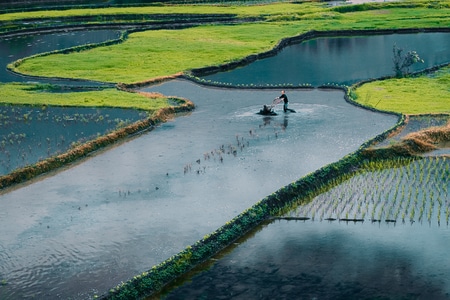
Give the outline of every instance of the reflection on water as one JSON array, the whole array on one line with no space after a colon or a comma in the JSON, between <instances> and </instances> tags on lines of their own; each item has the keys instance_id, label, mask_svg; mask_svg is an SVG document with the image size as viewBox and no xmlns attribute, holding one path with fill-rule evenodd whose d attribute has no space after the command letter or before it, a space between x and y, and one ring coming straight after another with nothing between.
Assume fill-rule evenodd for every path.
<instances>
[{"instance_id":1,"label":"reflection on water","mask_svg":"<svg viewBox=\"0 0 450 300\"><path fill-rule=\"evenodd\" d=\"M450 33L418 33L416 34L399 34L368 36L324 38L319 38L306 41L299 44L288 46L275 56L254 62L249 65L236 69L203 77L207 80L236 84L253 84L258 85L291 83L295 85L308 83L317 86L329 83L349 84L372 78L378 78L384 76L393 75L392 49L394 44L406 51L415 50L424 60L423 64L418 63L412 67L411 71L423 69L450 62Z\"/></svg>"},{"instance_id":2,"label":"reflection on water","mask_svg":"<svg viewBox=\"0 0 450 300\"><path fill-rule=\"evenodd\" d=\"M246 299L256 295L263 299L279 298L286 299L449 299L450 289L450 263L446 257L450 238L448 196L449 181L446 177L450 164L445 158L417 160L398 168L367 172L362 172L312 199L309 203L301 205L282 216L298 221L275 220L257 228L249 235L207 263L180 279L164 291L168 299L176 299L183 295L188 298L201 299L219 298ZM364 221L342 221L345 214L352 218ZM396 197L399 186L402 197Z\"/></svg>"},{"instance_id":3,"label":"reflection on water","mask_svg":"<svg viewBox=\"0 0 450 300\"><path fill-rule=\"evenodd\" d=\"M450 241L450 231L448 227L424 226L417 224L362 223L295 221L287 221L281 220L262 226L254 236L242 241L234 248L209 264L203 272L196 271L185 277L183 285L169 293L164 299L298 299L448 299L450 291L450 263L447 258Z\"/></svg>"}]
</instances>

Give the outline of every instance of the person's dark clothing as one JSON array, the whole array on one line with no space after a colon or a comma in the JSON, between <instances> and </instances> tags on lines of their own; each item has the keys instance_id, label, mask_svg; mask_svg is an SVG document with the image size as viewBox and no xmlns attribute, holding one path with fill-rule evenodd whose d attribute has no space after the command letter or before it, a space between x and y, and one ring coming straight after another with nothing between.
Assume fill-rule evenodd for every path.
<instances>
[{"instance_id":1,"label":"person's dark clothing","mask_svg":"<svg viewBox=\"0 0 450 300\"><path fill-rule=\"evenodd\" d=\"M285 93L282 94L278 97L281 99L283 99L284 104L283 108L285 113L288 109L288 98Z\"/></svg>"}]
</instances>

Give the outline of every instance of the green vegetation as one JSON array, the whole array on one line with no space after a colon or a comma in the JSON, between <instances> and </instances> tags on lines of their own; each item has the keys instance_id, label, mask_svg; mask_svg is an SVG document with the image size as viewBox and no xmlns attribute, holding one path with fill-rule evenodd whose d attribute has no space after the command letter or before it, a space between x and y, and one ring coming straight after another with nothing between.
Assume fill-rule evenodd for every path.
<instances>
[{"instance_id":1,"label":"green vegetation","mask_svg":"<svg viewBox=\"0 0 450 300\"><path fill-rule=\"evenodd\" d=\"M316 3L293 4L291 3L281 3L262 5L237 5L235 2L229 5L215 5L211 4L197 5L154 5L134 7L87 8L81 9L35 11L0 14L0 21L13 21L27 19L69 18L67 17L88 16L128 15L140 15L142 16L156 14L235 14L240 17L259 16L294 15L301 15L311 13L322 10L327 5ZM420 1L417 3L429 3L426 1ZM98 22L102 22L101 17Z\"/></svg>"},{"instance_id":2,"label":"green vegetation","mask_svg":"<svg viewBox=\"0 0 450 300\"><path fill-rule=\"evenodd\" d=\"M68 54L57 54L49 56L43 56L24 61L19 67L20 71L30 74L46 76L55 76L77 78L86 78L100 81L133 83L148 80L157 77L170 75L193 68L226 63L242 57L246 54L256 54L270 49L277 43L274 37L279 30L278 26L270 24L248 24L236 26L204 26L174 31L170 30L147 31L130 34L128 40L121 44L97 48L87 51ZM263 33L253 39L255 27L259 29L262 25L265 29Z\"/></svg>"},{"instance_id":3,"label":"green vegetation","mask_svg":"<svg viewBox=\"0 0 450 300\"><path fill-rule=\"evenodd\" d=\"M399 79L395 78L367 83L357 87L353 94L356 98L355 100L360 104L382 110L400 112L406 114L441 113L450 114L450 108L449 104L450 94L450 67L446 67L431 74Z\"/></svg>"},{"instance_id":4,"label":"green vegetation","mask_svg":"<svg viewBox=\"0 0 450 300\"><path fill-rule=\"evenodd\" d=\"M301 205L284 216L291 218L310 218L317 220L376 221L398 222L397 221L423 222L423 221L449 224L449 205L446 200L449 196L447 180L450 174L448 158L444 157L420 159L414 158L384 160L367 162L361 166L357 174L347 179L342 177L323 187L324 192L305 205Z\"/></svg>"},{"instance_id":5,"label":"green vegetation","mask_svg":"<svg viewBox=\"0 0 450 300\"><path fill-rule=\"evenodd\" d=\"M155 111L161 108L169 105L168 99L160 95L150 95L150 98L138 93L130 93L111 88L106 89L99 91L89 91L69 93L62 93L48 92L46 88L38 85L20 84L0 84L0 94L2 95L0 103L4 104L31 105L47 105L70 106L93 107L107 107L126 108L139 109L149 111Z\"/></svg>"}]
</instances>

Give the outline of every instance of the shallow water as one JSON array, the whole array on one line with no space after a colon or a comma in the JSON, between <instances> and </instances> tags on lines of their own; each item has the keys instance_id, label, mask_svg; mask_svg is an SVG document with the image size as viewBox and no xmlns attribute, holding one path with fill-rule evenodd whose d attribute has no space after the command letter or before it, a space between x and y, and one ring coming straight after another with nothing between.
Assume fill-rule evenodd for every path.
<instances>
[{"instance_id":1,"label":"shallow water","mask_svg":"<svg viewBox=\"0 0 450 300\"><path fill-rule=\"evenodd\" d=\"M145 89L175 95L182 95L196 102L197 109L189 115L167 122L152 132L122 144L58 174L43 179L1 196L2 208L0 212L0 279L8 283L0 288L0 296L9 299L20 299L34 296L53 298L58 297L83 299L97 292L101 294L117 284L145 271L200 239L275 190L357 149L363 142L395 124L396 117L370 112L345 103L342 91L287 91L296 113L284 115L283 111L277 116L268 119L256 114L264 102L271 101L280 91L235 90L205 88L186 81L176 80L162 85ZM205 154L220 149L224 145L223 163L216 154L205 160ZM228 154L229 145L236 147L237 155ZM238 137L245 147L241 149L237 142ZM186 165L191 165L191 170L185 173Z\"/></svg>"},{"instance_id":2,"label":"shallow water","mask_svg":"<svg viewBox=\"0 0 450 300\"><path fill-rule=\"evenodd\" d=\"M409 71L417 71L441 64L450 62L450 33L416 33L414 34L392 34L365 36L359 36L324 38L312 39L284 48L275 56L253 62L249 65L229 71L201 77L206 80L245 85L282 85L287 83L295 85L302 84L309 84L316 86L332 83L349 85L367 79L394 75L393 66L393 45L403 49L405 53L412 50L417 52L425 62L414 64Z\"/></svg>"},{"instance_id":3,"label":"shallow water","mask_svg":"<svg viewBox=\"0 0 450 300\"><path fill-rule=\"evenodd\" d=\"M388 146L395 142L399 141L407 135L414 132L427 129L431 127L436 127L445 126L450 119L450 116L410 116L410 120L402 130L397 134L393 136L388 138L381 142L375 145L374 147L383 147ZM438 149L427 152L422 154L424 156L450 156L450 143L442 143L439 145L437 145Z\"/></svg>"},{"instance_id":4,"label":"shallow water","mask_svg":"<svg viewBox=\"0 0 450 300\"><path fill-rule=\"evenodd\" d=\"M450 263L448 259L448 246L450 242L450 231L448 226L412 224L371 223L299 221L278 220L257 228L248 238L242 239L235 245L203 267L203 272L194 272L185 277L182 286L168 294L164 299L355 299L450 299Z\"/></svg>"},{"instance_id":5,"label":"shallow water","mask_svg":"<svg viewBox=\"0 0 450 300\"><path fill-rule=\"evenodd\" d=\"M0 106L0 154L3 158L0 162L0 176L5 175L18 168L33 164L48 157L62 153L72 148L74 143L82 143L108 133L116 129L148 117L147 113L140 111L128 109L68 107Z\"/></svg>"},{"instance_id":6,"label":"shallow water","mask_svg":"<svg viewBox=\"0 0 450 300\"><path fill-rule=\"evenodd\" d=\"M388 145L394 141L399 141L407 135L411 133L416 132L433 127L438 127L446 125L450 118L449 116L441 115L443 116L432 116L434 117L426 116L411 116L408 122L404 128L397 134L383 141L376 145L380 146L384 146Z\"/></svg>"}]
</instances>

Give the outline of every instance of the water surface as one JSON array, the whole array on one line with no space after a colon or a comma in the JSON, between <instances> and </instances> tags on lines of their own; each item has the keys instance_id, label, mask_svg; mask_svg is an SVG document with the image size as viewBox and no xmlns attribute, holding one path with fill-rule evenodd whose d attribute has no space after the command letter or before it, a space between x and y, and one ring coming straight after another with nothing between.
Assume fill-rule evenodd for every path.
<instances>
[{"instance_id":1,"label":"water surface","mask_svg":"<svg viewBox=\"0 0 450 300\"><path fill-rule=\"evenodd\" d=\"M184 284L167 295L162 299L350 299L450 299L450 264L448 258L448 246L450 242L450 232L448 226L430 226L418 224L360 223L344 222L288 221L282 220L272 222L256 229L248 239L242 240L206 265L203 272L193 272L184 278Z\"/></svg>"},{"instance_id":2,"label":"water surface","mask_svg":"<svg viewBox=\"0 0 450 300\"><path fill-rule=\"evenodd\" d=\"M112 131L148 117L147 113L141 111L128 109L71 107L31 106L0 106L0 153L3 158L0 162L0 176L5 175L18 168L34 164L41 160L67 151L74 146L108 133Z\"/></svg>"},{"instance_id":3,"label":"water surface","mask_svg":"<svg viewBox=\"0 0 450 300\"><path fill-rule=\"evenodd\" d=\"M412 50L417 52L424 62L413 65L409 71L418 71L441 64L450 62L450 33L417 33L413 34L393 34L366 36L332 37L311 39L285 48L279 52L276 56L256 61L246 66L229 71L202 77L207 80L236 84L261 85L274 84L281 85L286 83L295 85L304 84L310 84L316 86L332 83L349 85L358 81L387 76L395 74L393 70L393 45L403 49L405 53Z\"/></svg>"}]
</instances>

